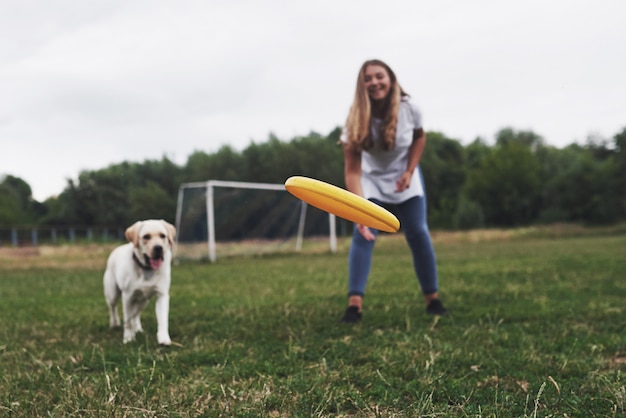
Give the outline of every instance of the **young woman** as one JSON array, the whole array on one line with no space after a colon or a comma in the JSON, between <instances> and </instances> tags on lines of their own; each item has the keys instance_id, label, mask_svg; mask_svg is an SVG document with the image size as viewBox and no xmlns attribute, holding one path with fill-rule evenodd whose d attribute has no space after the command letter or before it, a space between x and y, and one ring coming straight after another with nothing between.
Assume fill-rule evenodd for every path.
<instances>
[{"instance_id":1,"label":"young woman","mask_svg":"<svg viewBox=\"0 0 626 418\"><path fill-rule=\"evenodd\" d=\"M436 260L426 219L426 199L422 176L419 167L426 140L420 112L409 96L403 91L390 67L380 60L369 60L364 63L359 71L354 99L347 118L342 137L345 167L345 181L347 190L364 197L386 208L397 216L412 254L414 269L426 301L426 312L435 315L445 315L447 311L439 299ZM359 321L362 317L362 308L365 289L370 272L373 248L378 231L362 225L355 225L349 256L349 280L348 307L341 321L350 323Z\"/></svg>"}]
</instances>

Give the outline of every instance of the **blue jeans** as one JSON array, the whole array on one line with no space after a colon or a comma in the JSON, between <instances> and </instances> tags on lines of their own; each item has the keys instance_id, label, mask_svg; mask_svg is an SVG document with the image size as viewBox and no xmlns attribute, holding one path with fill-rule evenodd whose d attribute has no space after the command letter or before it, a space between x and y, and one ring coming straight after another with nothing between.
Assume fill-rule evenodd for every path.
<instances>
[{"instance_id":1,"label":"blue jeans","mask_svg":"<svg viewBox=\"0 0 626 418\"><path fill-rule=\"evenodd\" d=\"M410 248L412 254L414 270L418 279L423 294L428 295L438 291L438 281L436 259L426 219L426 198L424 194L413 198L399 204L387 204L371 199L376 203L393 213L400 221L401 229ZM367 283L371 268L372 257L375 241L368 241L363 238L355 226L353 233L352 242L349 253L349 296L356 295L364 296ZM378 236L378 230L370 228L374 235Z\"/></svg>"}]
</instances>

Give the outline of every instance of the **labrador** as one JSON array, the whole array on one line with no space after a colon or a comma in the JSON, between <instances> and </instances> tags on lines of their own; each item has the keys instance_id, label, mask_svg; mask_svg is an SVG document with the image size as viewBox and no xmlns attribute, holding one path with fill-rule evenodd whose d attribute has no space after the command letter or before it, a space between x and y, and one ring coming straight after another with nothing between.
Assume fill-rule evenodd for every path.
<instances>
[{"instance_id":1,"label":"labrador","mask_svg":"<svg viewBox=\"0 0 626 418\"><path fill-rule=\"evenodd\" d=\"M156 297L157 340L160 345L169 346L171 342L169 331L169 292L171 280L171 269L172 251L176 230L174 226L163 220L152 220L137 221L125 230L125 237L129 242L114 249L108 258L103 280L105 297L109 310L110 328L120 327L120 319L117 306L121 296L123 317L123 342L127 343L135 340L136 333L143 331L140 319L141 313L152 297Z\"/></svg>"}]
</instances>

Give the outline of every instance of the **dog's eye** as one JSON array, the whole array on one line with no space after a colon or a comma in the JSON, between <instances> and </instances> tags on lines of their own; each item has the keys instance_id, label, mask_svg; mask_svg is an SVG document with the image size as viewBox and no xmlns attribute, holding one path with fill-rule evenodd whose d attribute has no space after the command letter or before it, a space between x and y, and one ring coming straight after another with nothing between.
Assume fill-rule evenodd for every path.
<instances>
[{"instance_id":1,"label":"dog's eye","mask_svg":"<svg viewBox=\"0 0 626 418\"><path fill-rule=\"evenodd\" d=\"M145 234L142 238L145 240L149 240L150 238L150 234Z\"/></svg>"},{"instance_id":2,"label":"dog's eye","mask_svg":"<svg viewBox=\"0 0 626 418\"><path fill-rule=\"evenodd\" d=\"M166 237L166 235L162 233L160 234L160 238L165 239Z\"/></svg>"}]
</instances>

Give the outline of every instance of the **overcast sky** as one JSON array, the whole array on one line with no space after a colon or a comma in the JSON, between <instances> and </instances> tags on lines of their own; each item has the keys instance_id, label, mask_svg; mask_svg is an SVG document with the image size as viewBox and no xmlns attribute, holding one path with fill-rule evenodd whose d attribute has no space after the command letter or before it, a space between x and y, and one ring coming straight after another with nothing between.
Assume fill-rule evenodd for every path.
<instances>
[{"instance_id":1,"label":"overcast sky","mask_svg":"<svg viewBox=\"0 0 626 418\"><path fill-rule=\"evenodd\" d=\"M558 148L575 142L584 143L589 135L611 138L626 126L626 0L429 1L413 0L207 0L203 1L145 0L0 0L0 174L12 174L28 182L37 201L61 193L69 179L76 179L81 170L97 170L122 161L140 162L165 156L182 165L193 151L214 152L225 143L240 151L252 142L263 143L272 132L284 141L315 131L324 135L343 124L353 95L358 70L364 59L381 58L394 69L402 86L422 108L426 130L439 131L466 144L480 136L489 142L501 127L533 131Z\"/></svg>"}]
</instances>

